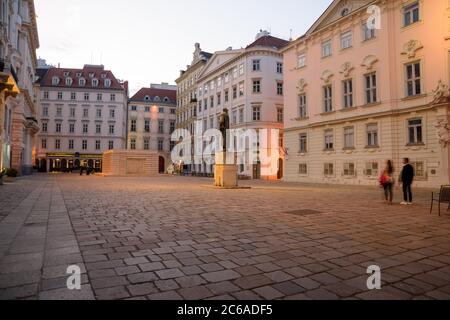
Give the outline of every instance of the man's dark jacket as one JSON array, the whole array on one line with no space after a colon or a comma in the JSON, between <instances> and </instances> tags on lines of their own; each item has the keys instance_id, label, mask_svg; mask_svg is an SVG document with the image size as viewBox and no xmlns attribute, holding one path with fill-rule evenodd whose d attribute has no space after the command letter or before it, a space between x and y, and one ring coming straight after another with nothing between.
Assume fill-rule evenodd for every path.
<instances>
[{"instance_id":1,"label":"man's dark jacket","mask_svg":"<svg viewBox=\"0 0 450 320\"><path fill-rule=\"evenodd\" d=\"M401 180L403 184L412 184L414 180L414 175L415 175L413 166L410 164L406 164L403 168L401 175Z\"/></svg>"}]
</instances>

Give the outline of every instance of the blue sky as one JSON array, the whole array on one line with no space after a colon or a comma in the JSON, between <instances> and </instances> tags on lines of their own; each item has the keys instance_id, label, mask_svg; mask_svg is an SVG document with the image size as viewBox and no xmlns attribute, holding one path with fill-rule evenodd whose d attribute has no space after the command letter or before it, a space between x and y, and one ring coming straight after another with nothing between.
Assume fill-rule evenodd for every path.
<instances>
[{"instance_id":1,"label":"blue sky","mask_svg":"<svg viewBox=\"0 0 450 320\"><path fill-rule=\"evenodd\" d=\"M276 1L246 0L227 0L223 1L211 0L81 0L73 1L49 0L35 0L41 46L38 52L38 56L47 60L47 63L64 67L82 67L84 63L104 64L107 69L111 69L118 78L129 80L131 92L151 83L169 82L173 84L181 69L191 62L195 42L200 42L203 50L211 52L222 50L228 47L241 48L252 42L259 29L268 29L274 36L289 39L291 28L294 39L303 34L333 0L280 0Z\"/></svg>"}]
</instances>

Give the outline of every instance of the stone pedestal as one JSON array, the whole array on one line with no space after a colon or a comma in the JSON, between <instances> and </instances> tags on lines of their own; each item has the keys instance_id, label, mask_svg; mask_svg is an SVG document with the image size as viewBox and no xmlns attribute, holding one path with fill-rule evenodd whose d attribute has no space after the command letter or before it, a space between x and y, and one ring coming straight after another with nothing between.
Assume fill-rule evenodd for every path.
<instances>
[{"instance_id":1,"label":"stone pedestal","mask_svg":"<svg viewBox=\"0 0 450 320\"><path fill-rule=\"evenodd\" d=\"M215 177L215 186L223 188L238 188L238 166L233 164L227 164L227 159L233 159L227 157L233 157L233 154L227 154L223 152L216 154Z\"/></svg>"}]
</instances>

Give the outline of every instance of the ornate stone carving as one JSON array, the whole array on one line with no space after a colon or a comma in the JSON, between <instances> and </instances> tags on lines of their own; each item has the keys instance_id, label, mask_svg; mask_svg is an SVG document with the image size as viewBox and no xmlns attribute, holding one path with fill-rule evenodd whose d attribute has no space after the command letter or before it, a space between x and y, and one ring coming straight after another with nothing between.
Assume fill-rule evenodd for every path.
<instances>
[{"instance_id":1,"label":"ornate stone carving","mask_svg":"<svg viewBox=\"0 0 450 320\"><path fill-rule=\"evenodd\" d=\"M441 103L450 102L450 93L449 86L446 84L441 80L439 80L437 88L434 90L433 91L434 98L433 100L433 104L437 104Z\"/></svg>"},{"instance_id":2,"label":"ornate stone carving","mask_svg":"<svg viewBox=\"0 0 450 320\"><path fill-rule=\"evenodd\" d=\"M325 83L328 83L329 82L331 77L333 76L333 73L331 71L327 70L323 72L321 78Z\"/></svg>"},{"instance_id":3,"label":"ornate stone carving","mask_svg":"<svg viewBox=\"0 0 450 320\"><path fill-rule=\"evenodd\" d=\"M437 124L435 125L437 136L439 140L439 142L443 148L447 147L447 146L450 142L450 125L448 121L449 120L440 119L442 120L438 120Z\"/></svg>"},{"instance_id":4,"label":"ornate stone carving","mask_svg":"<svg viewBox=\"0 0 450 320\"><path fill-rule=\"evenodd\" d=\"M423 46L420 41L416 40L409 40L404 46L402 54L405 55L407 55L408 58L415 58L416 54L417 51L423 48Z\"/></svg>"},{"instance_id":5,"label":"ornate stone carving","mask_svg":"<svg viewBox=\"0 0 450 320\"><path fill-rule=\"evenodd\" d=\"M339 72L345 77L348 77L353 69L354 69L353 65L349 62L345 62L341 67Z\"/></svg>"},{"instance_id":6,"label":"ornate stone carving","mask_svg":"<svg viewBox=\"0 0 450 320\"><path fill-rule=\"evenodd\" d=\"M305 87L307 86L306 80L302 78L302 79L299 80L297 85L298 93L300 94L304 92L305 91Z\"/></svg>"},{"instance_id":7,"label":"ornate stone carving","mask_svg":"<svg viewBox=\"0 0 450 320\"><path fill-rule=\"evenodd\" d=\"M364 58L362 64L361 62L361 66L366 68L368 71L372 70L372 69L374 65L378 60L378 58L377 57L373 55L369 55Z\"/></svg>"}]
</instances>

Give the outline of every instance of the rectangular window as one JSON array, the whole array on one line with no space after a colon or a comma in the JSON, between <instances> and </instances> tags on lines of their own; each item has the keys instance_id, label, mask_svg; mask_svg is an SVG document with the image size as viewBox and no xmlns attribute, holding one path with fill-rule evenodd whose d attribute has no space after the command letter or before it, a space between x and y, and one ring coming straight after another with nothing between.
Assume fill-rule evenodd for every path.
<instances>
[{"instance_id":1,"label":"rectangular window","mask_svg":"<svg viewBox=\"0 0 450 320\"><path fill-rule=\"evenodd\" d=\"M74 133L75 131L75 124L74 123L70 123L69 126L69 133Z\"/></svg>"},{"instance_id":2,"label":"rectangular window","mask_svg":"<svg viewBox=\"0 0 450 320\"><path fill-rule=\"evenodd\" d=\"M407 82L406 84L407 96L413 96L422 94L421 75L421 66L420 62L413 62L415 63L407 64L406 67L406 76Z\"/></svg>"},{"instance_id":3,"label":"rectangular window","mask_svg":"<svg viewBox=\"0 0 450 320\"><path fill-rule=\"evenodd\" d=\"M49 92L45 91L47 92L44 92L43 97L43 99L48 100L49 98Z\"/></svg>"},{"instance_id":4,"label":"rectangular window","mask_svg":"<svg viewBox=\"0 0 450 320\"><path fill-rule=\"evenodd\" d=\"M83 117L87 118L89 115L89 109L85 108L83 110Z\"/></svg>"},{"instance_id":5,"label":"rectangular window","mask_svg":"<svg viewBox=\"0 0 450 320\"><path fill-rule=\"evenodd\" d=\"M367 127L367 146L370 147L378 147L378 125L376 124L368 124Z\"/></svg>"},{"instance_id":6,"label":"rectangular window","mask_svg":"<svg viewBox=\"0 0 450 320\"><path fill-rule=\"evenodd\" d=\"M307 168L307 164L305 163L300 163L299 166L299 174L303 175L307 175L308 171Z\"/></svg>"},{"instance_id":7,"label":"rectangular window","mask_svg":"<svg viewBox=\"0 0 450 320\"><path fill-rule=\"evenodd\" d=\"M110 97L110 101L116 101L116 95L115 94L111 94Z\"/></svg>"},{"instance_id":8,"label":"rectangular window","mask_svg":"<svg viewBox=\"0 0 450 320\"><path fill-rule=\"evenodd\" d=\"M221 104L221 93L217 93L217 105L220 106Z\"/></svg>"},{"instance_id":9,"label":"rectangular window","mask_svg":"<svg viewBox=\"0 0 450 320\"><path fill-rule=\"evenodd\" d=\"M377 80L376 73L372 73L365 76L365 84L366 102L367 104L376 103L378 98L377 97Z\"/></svg>"},{"instance_id":10,"label":"rectangular window","mask_svg":"<svg viewBox=\"0 0 450 320\"><path fill-rule=\"evenodd\" d=\"M60 149L61 145L60 139L56 139L55 142L55 149L58 150Z\"/></svg>"},{"instance_id":11,"label":"rectangular window","mask_svg":"<svg viewBox=\"0 0 450 320\"><path fill-rule=\"evenodd\" d=\"M419 21L420 18L419 3L418 1L414 3L405 7L404 7L403 11L404 21L404 26L408 26L415 23Z\"/></svg>"},{"instance_id":12,"label":"rectangular window","mask_svg":"<svg viewBox=\"0 0 450 320\"><path fill-rule=\"evenodd\" d=\"M282 123L284 122L284 109L280 107L278 108L277 109L277 122Z\"/></svg>"},{"instance_id":13,"label":"rectangular window","mask_svg":"<svg viewBox=\"0 0 450 320\"><path fill-rule=\"evenodd\" d=\"M224 93L224 100L226 104L229 100L229 90L225 90Z\"/></svg>"},{"instance_id":14,"label":"rectangular window","mask_svg":"<svg viewBox=\"0 0 450 320\"><path fill-rule=\"evenodd\" d=\"M76 109L72 107L71 109L70 107L70 117L74 118L75 117Z\"/></svg>"},{"instance_id":15,"label":"rectangular window","mask_svg":"<svg viewBox=\"0 0 450 320\"><path fill-rule=\"evenodd\" d=\"M419 144L423 144L423 134L422 119L414 119L408 121L408 144L412 145Z\"/></svg>"},{"instance_id":16,"label":"rectangular window","mask_svg":"<svg viewBox=\"0 0 450 320\"><path fill-rule=\"evenodd\" d=\"M114 141L109 141L108 144L108 148L109 150L113 150L114 148Z\"/></svg>"},{"instance_id":17,"label":"rectangular window","mask_svg":"<svg viewBox=\"0 0 450 320\"><path fill-rule=\"evenodd\" d=\"M276 69L278 74L282 74L283 72L283 63L281 62L277 62Z\"/></svg>"},{"instance_id":18,"label":"rectangular window","mask_svg":"<svg viewBox=\"0 0 450 320\"><path fill-rule=\"evenodd\" d=\"M281 82L277 82L277 95L283 95L283 83Z\"/></svg>"},{"instance_id":19,"label":"rectangular window","mask_svg":"<svg viewBox=\"0 0 450 320\"><path fill-rule=\"evenodd\" d=\"M344 104L344 108L348 108L353 107L353 84L351 79L343 81L343 94Z\"/></svg>"},{"instance_id":20,"label":"rectangular window","mask_svg":"<svg viewBox=\"0 0 450 320\"><path fill-rule=\"evenodd\" d=\"M253 121L261 121L261 107L259 106L255 106L251 109L253 109Z\"/></svg>"},{"instance_id":21,"label":"rectangular window","mask_svg":"<svg viewBox=\"0 0 450 320\"><path fill-rule=\"evenodd\" d=\"M71 94L71 100L76 100L76 94L77 93L73 92Z\"/></svg>"},{"instance_id":22,"label":"rectangular window","mask_svg":"<svg viewBox=\"0 0 450 320\"><path fill-rule=\"evenodd\" d=\"M325 163L324 166L324 175L327 176L334 176L334 164L332 163Z\"/></svg>"},{"instance_id":23,"label":"rectangular window","mask_svg":"<svg viewBox=\"0 0 450 320\"><path fill-rule=\"evenodd\" d=\"M239 95L240 97L244 96L244 82L241 82L239 85Z\"/></svg>"},{"instance_id":24,"label":"rectangular window","mask_svg":"<svg viewBox=\"0 0 450 320\"><path fill-rule=\"evenodd\" d=\"M302 68L306 66L306 55L305 53L298 55L298 59L297 64L298 68Z\"/></svg>"},{"instance_id":25,"label":"rectangular window","mask_svg":"<svg viewBox=\"0 0 450 320\"><path fill-rule=\"evenodd\" d=\"M42 131L43 133L47 133L48 129L48 125L45 121L43 124L42 122Z\"/></svg>"},{"instance_id":26,"label":"rectangular window","mask_svg":"<svg viewBox=\"0 0 450 320\"><path fill-rule=\"evenodd\" d=\"M322 58L328 57L332 55L332 44L331 40L329 40L322 43Z\"/></svg>"},{"instance_id":27,"label":"rectangular window","mask_svg":"<svg viewBox=\"0 0 450 320\"><path fill-rule=\"evenodd\" d=\"M239 112L239 122L242 123L244 122L244 109L240 109Z\"/></svg>"},{"instance_id":28,"label":"rectangular window","mask_svg":"<svg viewBox=\"0 0 450 320\"><path fill-rule=\"evenodd\" d=\"M85 101L89 101L90 97L90 94L89 93L85 93L84 95L84 99Z\"/></svg>"},{"instance_id":29,"label":"rectangular window","mask_svg":"<svg viewBox=\"0 0 450 320\"><path fill-rule=\"evenodd\" d=\"M137 120L133 119L132 121L131 119L130 131L132 132L136 132L137 130Z\"/></svg>"},{"instance_id":30,"label":"rectangular window","mask_svg":"<svg viewBox=\"0 0 450 320\"><path fill-rule=\"evenodd\" d=\"M210 108L214 108L214 96L211 96L210 99Z\"/></svg>"},{"instance_id":31,"label":"rectangular window","mask_svg":"<svg viewBox=\"0 0 450 320\"><path fill-rule=\"evenodd\" d=\"M159 120L158 123L158 132L159 134L163 134L164 132L164 122L163 120Z\"/></svg>"},{"instance_id":32,"label":"rectangular window","mask_svg":"<svg viewBox=\"0 0 450 320\"><path fill-rule=\"evenodd\" d=\"M158 110L159 113L161 114L165 113L165 108L163 107L159 107Z\"/></svg>"},{"instance_id":33,"label":"rectangular window","mask_svg":"<svg viewBox=\"0 0 450 320\"><path fill-rule=\"evenodd\" d=\"M234 110L232 113L232 124L237 124L237 110Z\"/></svg>"},{"instance_id":34,"label":"rectangular window","mask_svg":"<svg viewBox=\"0 0 450 320\"><path fill-rule=\"evenodd\" d=\"M48 115L48 107L43 107L43 109L42 113L43 117L47 117Z\"/></svg>"},{"instance_id":35,"label":"rectangular window","mask_svg":"<svg viewBox=\"0 0 450 320\"><path fill-rule=\"evenodd\" d=\"M415 161L410 163L412 165L414 169L415 177L421 179L425 179L426 177L426 172L425 165L423 161Z\"/></svg>"},{"instance_id":36,"label":"rectangular window","mask_svg":"<svg viewBox=\"0 0 450 320\"><path fill-rule=\"evenodd\" d=\"M111 134L111 135L115 133L115 126L113 125L109 125L109 134Z\"/></svg>"},{"instance_id":37,"label":"rectangular window","mask_svg":"<svg viewBox=\"0 0 450 320\"><path fill-rule=\"evenodd\" d=\"M42 139L41 142L41 147L42 149L46 149L47 147L47 140L46 139Z\"/></svg>"},{"instance_id":38,"label":"rectangular window","mask_svg":"<svg viewBox=\"0 0 450 320\"><path fill-rule=\"evenodd\" d=\"M170 121L170 134L171 134L175 131L176 127L176 122L174 121Z\"/></svg>"},{"instance_id":39,"label":"rectangular window","mask_svg":"<svg viewBox=\"0 0 450 320\"><path fill-rule=\"evenodd\" d=\"M147 138L145 138L144 141L144 150L149 150L150 148L150 140Z\"/></svg>"},{"instance_id":40,"label":"rectangular window","mask_svg":"<svg viewBox=\"0 0 450 320\"><path fill-rule=\"evenodd\" d=\"M332 86L330 85L328 85L323 87L323 94L324 108L324 112L329 112L333 111L332 96Z\"/></svg>"},{"instance_id":41,"label":"rectangular window","mask_svg":"<svg viewBox=\"0 0 450 320\"><path fill-rule=\"evenodd\" d=\"M135 150L136 148L136 140L137 139L134 138L130 139L130 148L131 150Z\"/></svg>"},{"instance_id":42,"label":"rectangular window","mask_svg":"<svg viewBox=\"0 0 450 320\"><path fill-rule=\"evenodd\" d=\"M96 116L97 118L101 118L102 116L102 109L97 109L96 112Z\"/></svg>"},{"instance_id":43,"label":"rectangular window","mask_svg":"<svg viewBox=\"0 0 450 320\"><path fill-rule=\"evenodd\" d=\"M353 163L344 163L343 166L343 175L347 177L354 177L356 173L355 166L355 164Z\"/></svg>"},{"instance_id":44,"label":"rectangular window","mask_svg":"<svg viewBox=\"0 0 450 320\"><path fill-rule=\"evenodd\" d=\"M61 133L61 127L62 127L61 123L56 123L56 133Z\"/></svg>"},{"instance_id":45,"label":"rectangular window","mask_svg":"<svg viewBox=\"0 0 450 320\"><path fill-rule=\"evenodd\" d=\"M240 64L242 65L239 65L239 75L243 75L244 73L244 64Z\"/></svg>"},{"instance_id":46,"label":"rectangular window","mask_svg":"<svg viewBox=\"0 0 450 320\"><path fill-rule=\"evenodd\" d=\"M62 117L62 108L61 107L57 107L56 112L56 117Z\"/></svg>"},{"instance_id":47,"label":"rectangular window","mask_svg":"<svg viewBox=\"0 0 450 320\"><path fill-rule=\"evenodd\" d=\"M110 109L109 113L109 117L112 119L115 118L115 110L114 109Z\"/></svg>"},{"instance_id":48,"label":"rectangular window","mask_svg":"<svg viewBox=\"0 0 450 320\"><path fill-rule=\"evenodd\" d=\"M347 127L345 128L344 129L344 149L354 149L355 145L355 142L354 127Z\"/></svg>"},{"instance_id":49,"label":"rectangular window","mask_svg":"<svg viewBox=\"0 0 450 320\"><path fill-rule=\"evenodd\" d=\"M341 36L341 47L342 49L346 49L352 47L352 33L350 30L349 32L343 33Z\"/></svg>"},{"instance_id":50,"label":"rectangular window","mask_svg":"<svg viewBox=\"0 0 450 320\"><path fill-rule=\"evenodd\" d=\"M236 99L237 97L237 88L235 85L232 90L233 90L233 99Z\"/></svg>"},{"instance_id":51,"label":"rectangular window","mask_svg":"<svg viewBox=\"0 0 450 320\"><path fill-rule=\"evenodd\" d=\"M301 133L299 137L299 153L307 153L308 151L307 144L308 146L307 138L307 134L305 133Z\"/></svg>"},{"instance_id":52,"label":"rectangular window","mask_svg":"<svg viewBox=\"0 0 450 320\"><path fill-rule=\"evenodd\" d=\"M365 166L365 175L369 177L375 178L378 177L379 171L378 167L378 162L367 162Z\"/></svg>"},{"instance_id":53,"label":"rectangular window","mask_svg":"<svg viewBox=\"0 0 450 320\"><path fill-rule=\"evenodd\" d=\"M252 70L255 71L260 71L261 69L261 61L258 59L254 59L256 60L252 60Z\"/></svg>"},{"instance_id":54,"label":"rectangular window","mask_svg":"<svg viewBox=\"0 0 450 320\"><path fill-rule=\"evenodd\" d=\"M253 80L253 93L261 93L261 80Z\"/></svg>"},{"instance_id":55,"label":"rectangular window","mask_svg":"<svg viewBox=\"0 0 450 320\"><path fill-rule=\"evenodd\" d=\"M151 129L151 120L147 119L146 121L145 119L144 126L144 130L146 133L150 133Z\"/></svg>"},{"instance_id":56,"label":"rectangular window","mask_svg":"<svg viewBox=\"0 0 450 320\"><path fill-rule=\"evenodd\" d=\"M87 134L88 132L88 124L84 123L83 126L83 134Z\"/></svg>"},{"instance_id":57,"label":"rectangular window","mask_svg":"<svg viewBox=\"0 0 450 320\"><path fill-rule=\"evenodd\" d=\"M306 94L302 94L300 95L299 96L299 118L303 119L307 117L307 99Z\"/></svg>"},{"instance_id":58,"label":"rectangular window","mask_svg":"<svg viewBox=\"0 0 450 320\"><path fill-rule=\"evenodd\" d=\"M363 26L363 39L366 41L375 38L375 28L369 28L367 23L364 23Z\"/></svg>"},{"instance_id":59,"label":"rectangular window","mask_svg":"<svg viewBox=\"0 0 450 320\"><path fill-rule=\"evenodd\" d=\"M96 134L101 134L101 124L97 123L96 126Z\"/></svg>"},{"instance_id":60,"label":"rectangular window","mask_svg":"<svg viewBox=\"0 0 450 320\"><path fill-rule=\"evenodd\" d=\"M162 139L158 139L158 151L164 151L164 140Z\"/></svg>"},{"instance_id":61,"label":"rectangular window","mask_svg":"<svg viewBox=\"0 0 450 320\"><path fill-rule=\"evenodd\" d=\"M73 150L74 148L74 140L70 139L68 145L69 150Z\"/></svg>"},{"instance_id":62,"label":"rectangular window","mask_svg":"<svg viewBox=\"0 0 450 320\"><path fill-rule=\"evenodd\" d=\"M325 133L325 150L330 151L334 150L334 135L333 130L326 130Z\"/></svg>"},{"instance_id":63,"label":"rectangular window","mask_svg":"<svg viewBox=\"0 0 450 320\"><path fill-rule=\"evenodd\" d=\"M101 148L101 141L100 140L96 140L95 143L95 148L96 150L100 150Z\"/></svg>"},{"instance_id":64,"label":"rectangular window","mask_svg":"<svg viewBox=\"0 0 450 320\"><path fill-rule=\"evenodd\" d=\"M62 100L63 98L63 93L62 92L58 92L57 94L57 98L58 100Z\"/></svg>"}]
</instances>

